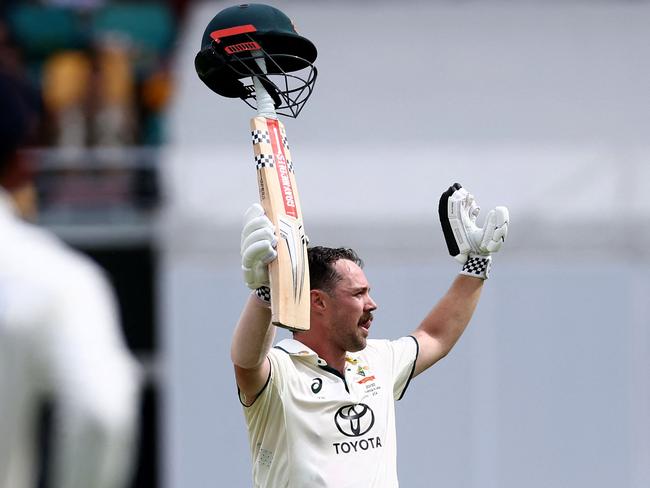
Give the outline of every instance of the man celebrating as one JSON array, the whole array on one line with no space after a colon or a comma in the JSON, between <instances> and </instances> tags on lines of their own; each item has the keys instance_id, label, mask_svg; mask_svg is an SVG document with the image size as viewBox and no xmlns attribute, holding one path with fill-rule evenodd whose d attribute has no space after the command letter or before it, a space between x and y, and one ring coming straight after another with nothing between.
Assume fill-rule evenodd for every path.
<instances>
[{"instance_id":1,"label":"man celebrating","mask_svg":"<svg viewBox=\"0 0 650 488\"><path fill-rule=\"evenodd\" d=\"M310 299L310 328L272 346L275 330L271 324L270 304L264 300L269 296L267 265L276 258L274 228L259 205L254 205L246 212L242 240L242 262L247 285L254 290L245 306L234 333L231 352L240 399L244 407L253 461L253 481L255 487L397 487L395 414L394 402L403 396L410 380L447 355L467 326L478 302L483 284L490 271L491 254L498 251L507 236L509 216L506 207L498 207L489 212L483 229L475 225L479 209L472 195L456 183L441 196L439 207L441 223L449 251L464 267L444 296L411 334L393 341L368 339L377 305L370 296L370 285L363 271L363 262L352 249L313 247L308 250L311 286Z\"/></svg>"}]
</instances>

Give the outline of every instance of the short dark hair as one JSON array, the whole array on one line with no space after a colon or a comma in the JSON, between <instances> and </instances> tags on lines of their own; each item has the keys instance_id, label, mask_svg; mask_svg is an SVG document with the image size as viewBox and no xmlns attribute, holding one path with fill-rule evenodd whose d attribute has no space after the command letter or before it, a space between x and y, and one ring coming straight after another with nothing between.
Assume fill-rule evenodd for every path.
<instances>
[{"instance_id":1,"label":"short dark hair","mask_svg":"<svg viewBox=\"0 0 650 488\"><path fill-rule=\"evenodd\" d=\"M39 114L40 94L25 80L0 68L0 172L4 171L5 167L10 164L15 153L27 140Z\"/></svg>"},{"instance_id":2,"label":"short dark hair","mask_svg":"<svg viewBox=\"0 0 650 488\"><path fill-rule=\"evenodd\" d=\"M347 248L332 248L321 246L308 247L308 254L310 278L310 285L311 289L320 289L330 293L341 279L334 267L334 263L342 258L353 262L362 268L364 263L354 250Z\"/></svg>"}]
</instances>

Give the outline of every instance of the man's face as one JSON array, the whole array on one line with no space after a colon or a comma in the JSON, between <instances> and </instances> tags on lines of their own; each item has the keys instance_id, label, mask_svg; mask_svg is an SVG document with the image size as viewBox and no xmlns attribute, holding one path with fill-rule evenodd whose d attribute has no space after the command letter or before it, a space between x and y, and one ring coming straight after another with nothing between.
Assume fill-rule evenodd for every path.
<instances>
[{"instance_id":1,"label":"man's face","mask_svg":"<svg viewBox=\"0 0 650 488\"><path fill-rule=\"evenodd\" d=\"M331 340L335 342L338 347L346 351L355 352L365 348L370 326L372 321L372 312L378 307L369 295L370 287L363 271L358 265L351 261L344 259L340 259L334 263L334 267L340 278L334 289L328 294L332 306L330 320Z\"/></svg>"}]
</instances>

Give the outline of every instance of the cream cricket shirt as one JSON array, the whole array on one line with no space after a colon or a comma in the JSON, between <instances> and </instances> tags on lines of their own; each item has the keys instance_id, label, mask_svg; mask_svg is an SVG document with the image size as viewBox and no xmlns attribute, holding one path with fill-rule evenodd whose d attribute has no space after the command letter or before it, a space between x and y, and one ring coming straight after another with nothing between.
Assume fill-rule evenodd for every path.
<instances>
[{"instance_id":1,"label":"cream cricket shirt","mask_svg":"<svg viewBox=\"0 0 650 488\"><path fill-rule=\"evenodd\" d=\"M136 429L140 378L139 367L124 343L121 334L117 305L107 279L98 266L45 231L22 221L17 215L9 198L0 187L0 488L26 488L36 486L37 467L34 447L38 408L43 398L54 398L56 405L51 446L53 463L49 467L48 486L60 488L112 488L124 486L131 473L132 458L130 454Z\"/></svg>"},{"instance_id":2,"label":"cream cricket shirt","mask_svg":"<svg viewBox=\"0 0 650 488\"><path fill-rule=\"evenodd\" d=\"M344 378L303 344L293 339L282 340L270 353L271 373L263 391L250 407L244 407L252 453L254 486L274 488L315 488L319 487L354 488L393 488L398 486L396 463L396 438L394 402L402 397L413 374L419 347L415 338L408 336L394 341L369 339L363 351L347 354Z\"/></svg>"}]
</instances>

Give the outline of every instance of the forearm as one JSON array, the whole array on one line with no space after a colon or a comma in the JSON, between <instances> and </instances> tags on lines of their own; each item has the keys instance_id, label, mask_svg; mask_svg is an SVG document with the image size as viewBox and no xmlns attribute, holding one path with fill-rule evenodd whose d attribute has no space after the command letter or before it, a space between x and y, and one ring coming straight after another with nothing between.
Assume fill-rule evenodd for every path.
<instances>
[{"instance_id":1,"label":"forearm","mask_svg":"<svg viewBox=\"0 0 650 488\"><path fill-rule=\"evenodd\" d=\"M440 348L439 353L441 357L447 354L464 332L477 306L483 286L484 280L466 276L458 275L448 291L424 319L416 331L416 334L425 334L429 337L436 340Z\"/></svg>"},{"instance_id":2,"label":"forearm","mask_svg":"<svg viewBox=\"0 0 650 488\"><path fill-rule=\"evenodd\" d=\"M272 345L275 334L275 327L271 326L271 310L251 294L243 310L234 332L231 347L231 359L236 366L247 369L252 369L261 365L266 357Z\"/></svg>"}]
</instances>

